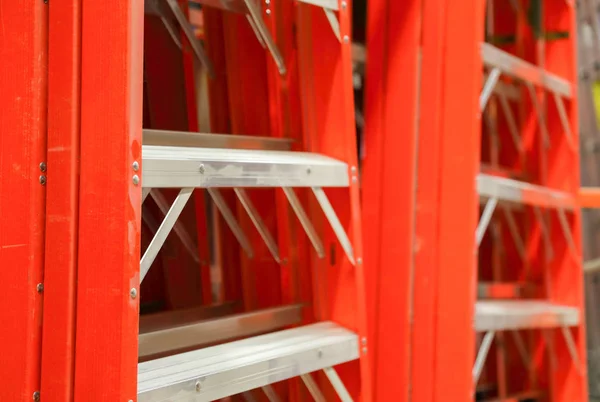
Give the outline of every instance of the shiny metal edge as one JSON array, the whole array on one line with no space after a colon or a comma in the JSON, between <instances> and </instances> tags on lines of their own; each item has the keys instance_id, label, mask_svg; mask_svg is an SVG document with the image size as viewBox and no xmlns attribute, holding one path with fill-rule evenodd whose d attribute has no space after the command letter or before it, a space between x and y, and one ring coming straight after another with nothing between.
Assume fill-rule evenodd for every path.
<instances>
[{"instance_id":1,"label":"shiny metal edge","mask_svg":"<svg viewBox=\"0 0 600 402\"><path fill-rule=\"evenodd\" d=\"M289 151L294 140L275 138L254 136L248 135L238 135L203 133L178 131L143 129L143 144L147 145L183 147L216 148L227 148L253 150L270 150Z\"/></svg>"}]
</instances>

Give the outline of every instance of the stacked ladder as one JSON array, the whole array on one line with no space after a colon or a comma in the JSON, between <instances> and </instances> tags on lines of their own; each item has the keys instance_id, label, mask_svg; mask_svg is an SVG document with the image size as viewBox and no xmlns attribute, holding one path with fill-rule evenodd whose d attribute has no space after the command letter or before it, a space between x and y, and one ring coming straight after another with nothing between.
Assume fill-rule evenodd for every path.
<instances>
[{"instance_id":1,"label":"stacked ladder","mask_svg":"<svg viewBox=\"0 0 600 402\"><path fill-rule=\"evenodd\" d=\"M43 383L35 398L96 401L131 401L290 400L311 396L314 400L371 401L363 279L359 192L352 81L351 2L347 0L287 0L283 1L227 0L178 1L174 0L110 1L98 7L73 0L68 8L57 2L49 22L57 34L50 41L56 52L49 70L55 86L69 92L52 95L51 110L62 111L59 98L73 106L54 122L48 183L54 202L63 194L71 194L69 232L58 218L48 222L48 233L66 241L56 252L45 277L48 284L46 321ZM188 19L192 9L201 13L205 24L200 31ZM160 292L167 293L158 312L146 312ZM76 43L59 40L68 36L78 38ZM65 324L52 331L53 320ZM112 46L98 46L98 37ZM190 287L203 294L189 296ZM61 375L50 375L58 367Z\"/></svg>"}]
</instances>

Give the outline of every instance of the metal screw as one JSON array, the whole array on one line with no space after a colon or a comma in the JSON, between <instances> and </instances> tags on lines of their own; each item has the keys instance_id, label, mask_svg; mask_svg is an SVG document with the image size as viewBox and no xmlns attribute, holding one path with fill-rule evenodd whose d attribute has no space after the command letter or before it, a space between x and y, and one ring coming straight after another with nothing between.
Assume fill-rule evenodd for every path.
<instances>
[{"instance_id":1,"label":"metal screw","mask_svg":"<svg viewBox=\"0 0 600 402\"><path fill-rule=\"evenodd\" d=\"M45 172L46 172L47 168L47 166L45 162L41 162L39 166L40 170L40 171Z\"/></svg>"},{"instance_id":2,"label":"metal screw","mask_svg":"<svg viewBox=\"0 0 600 402\"><path fill-rule=\"evenodd\" d=\"M38 285L37 283L36 289L38 293L42 293L44 291L44 287L43 283L39 283Z\"/></svg>"},{"instance_id":3,"label":"metal screw","mask_svg":"<svg viewBox=\"0 0 600 402\"><path fill-rule=\"evenodd\" d=\"M139 176L137 175L133 175L133 176L132 180L134 185L138 185L140 181Z\"/></svg>"},{"instance_id":4,"label":"metal screw","mask_svg":"<svg viewBox=\"0 0 600 402\"><path fill-rule=\"evenodd\" d=\"M41 175L39 178L39 181L41 185L45 185L47 181L47 179L45 175Z\"/></svg>"},{"instance_id":5,"label":"metal screw","mask_svg":"<svg viewBox=\"0 0 600 402\"><path fill-rule=\"evenodd\" d=\"M346 9L347 5L347 2L346 1L342 1L341 3L342 9Z\"/></svg>"},{"instance_id":6,"label":"metal screw","mask_svg":"<svg viewBox=\"0 0 600 402\"><path fill-rule=\"evenodd\" d=\"M139 163L136 161L134 161L132 165L133 170L137 172L139 169Z\"/></svg>"},{"instance_id":7,"label":"metal screw","mask_svg":"<svg viewBox=\"0 0 600 402\"><path fill-rule=\"evenodd\" d=\"M363 263L361 262L363 262L361 257L358 257L357 260L357 264L359 264L359 265Z\"/></svg>"},{"instance_id":8,"label":"metal screw","mask_svg":"<svg viewBox=\"0 0 600 402\"><path fill-rule=\"evenodd\" d=\"M349 37L348 35L344 35L343 39L344 43L349 43Z\"/></svg>"},{"instance_id":9,"label":"metal screw","mask_svg":"<svg viewBox=\"0 0 600 402\"><path fill-rule=\"evenodd\" d=\"M135 288L131 288L130 292L130 296L133 300L134 299L137 297L137 289Z\"/></svg>"},{"instance_id":10,"label":"metal screw","mask_svg":"<svg viewBox=\"0 0 600 402\"><path fill-rule=\"evenodd\" d=\"M196 380L195 387L196 392L200 392L201 390L201 384L199 380L197 382Z\"/></svg>"},{"instance_id":11,"label":"metal screw","mask_svg":"<svg viewBox=\"0 0 600 402\"><path fill-rule=\"evenodd\" d=\"M32 396L33 401L38 402L40 401L40 393L39 391L35 391L33 394L33 398Z\"/></svg>"},{"instance_id":12,"label":"metal screw","mask_svg":"<svg viewBox=\"0 0 600 402\"><path fill-rule=\"evenodd\" d=\"M200 164L199 168L199 172L202 174L204 174L205 170L205 168L203 164Z\"/></svg>"}]
</instances>

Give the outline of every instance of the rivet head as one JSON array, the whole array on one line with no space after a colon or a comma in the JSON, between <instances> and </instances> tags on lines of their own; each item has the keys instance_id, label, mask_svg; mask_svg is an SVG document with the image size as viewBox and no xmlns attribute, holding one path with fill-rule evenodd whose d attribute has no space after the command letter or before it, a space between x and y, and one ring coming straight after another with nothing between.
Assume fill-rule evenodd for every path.
<instances>
[{"instance_id":1,"label":"rivet head","mask_svg":"<svg viewBox=\"0 0 600 402\"><path fill-rule=\"evenodd\" d=\"M47 164L45 162L41 162L39 166L40 171L45 172L47 171Z\"/></svg>"},{"instance_id":2,"label":"rivet head","mask_svg":"<svg viewBox=\"0 0 600 402\"><path fill-rule=\"evenodd\" d=\"M41 175L40 177L39 175L39 181L41 185L45 185L47 183L47 179L45 175Z\"/></svg>"},{"instance_id":3,"label":"rivet head","mask_svg":"<svg viewBox=\"0 0 600 402\"><path fill-rule=\"evenodd\" d=\"M136 161L134 161L132 165L133 170L137 172L139 169L139 163Z\"/></svg>"},{"instance_id":4,"label":"rivet head","mask_svg":"<svg viewBox=\"0 0 600 402\"><path fill-rule=\"evenodd\" d=\"M323 353L322 350L319 349L317 353L318 357L318 358L322 358L323 357Z\"/></svg>"},{"instance_id":5,"label":"rivet head","mask_svg":"<svg viewBox=\"0 0 600 402\"><path fill-rule=\"evenodd\" d=\"M363 263L361 262L363 262L361 257L358 257L357 260L357 264L359 264L359 265Z\"/></svg>"},{"instance_id":6,"label":"rivet head","mask_svg":"<svg viewBox=\"0 0 600 402\"><path fill-rule=\"evenodd\" d=\"M312 169L308 168L306 169L306 173L310 175L311 174L311 170Z\"/></svg>"},{"instance_id":7,"label":"rivet head","mask_svg":"<svg viewBox=\"0 0 600 402\"><path fill-rule=\"evenodd\" d=\"M35 391L33 394L32 399L33 401L38 402L40 401L40 393L39 391Z\"/></svg>"},{"instance_id":8,"label":"rivet head","mask_svg":"<svg viewBox=\"0 0 600 402\"><path fill-rule=\"evenodd\" d=\"M357 177L355 176L352 177L352 182L355 182L353 183L357 182Z\"/></svg>"},{"instance_id":9,"label":"rivet head","mask_svg":"<svg viewBox=\"0 0 600 402\"><path fill-rule=\"evenodd\" d=\"M133 300L134 299L137 297L137 289L135 288L131 288L130 292L130 296Z\"/></svg>"},{"instance_id":10,"label":"rivet head","mask_svg":"<svg viewBox=\"0 0 600 402\"><path fill-rule=\"evenodd\" d=\"M197 382L196 380L195 387L196 392L200 392L201 390L201 384L199 380Z\"/></svg>"},{"instance_id":11,"label":"rivet head","mask_svg":"<svg viewBox=\"0 0 600 402\"><path fill-rule=\"evenodd\" d=\"M366 337L362 337L361 341L363 346L365 346L367 343L367 339Z\"/></svg>"},{"instance_id":12,"label":"rivet head","mask_svg":"<svg viewBox=\"0 0 600 402\"><path fill-rule=\"evenodd\" d=\"M271 14L271 10L269 9L267 9L266 12L267 15L270 15Z\"/></svg>"},{"instance_id":13,"label":"rivet head","mask_svg":"<svg viewBox=\"0 0 600 402\"><path fill-rule=\"evenodd\" d=\"M354 173L356 173L357 170L355 166L352 166L351 168L351 172Z\"/></svg>"},{"instance_id":14,"label":"rivet head","mask_svg":"<svg viewBox=\"0 0 600 402\"><path fill-rule=\"evenodd\" d=\"M44 291L44 287L43 283L38 283L36 287L36 289L38 293L42 293Z\"/></svg>"},{"instance_id":15,"label":"rivet head","mask_svg":"<svg viewBox=\"0 0 600 402\"><path fill-rule=\"evenodd\" d=\"M344 9L344 11L347 7L347 1L342 1L341 4L342 9Z\"/></svg>"},{"instance_id":16,"label":"rivet head","mask_svg":"<svg viewBox=\"0 0 600 402\"><path fill-rule=\"evenodd\" d=\"M199 172L202 174L206 173L205 172L205 168L203 164L200 164L199 168Z\"/></svg>"},{"instance_id":17,"label":"rivet head","mask_svg":"<svg viewBox=\"0 0 600 402\"><path fill-rule=\"evenodd\" d=\"M350 39L348 35L344 35L343 39L344 43L349 43Z\"/></svg>"},{"instance_id":18,"label":"rivet head","mask_svg":"<svg viewBox=\"0 0 600 402\"><path fill-rule=\"evenodd\" d=\"M134 185L138 185L140 181L139 176L137 175L133 175L132 180L132 181Z\"/></svg>"},{"instance_id":19,"label":"rivet head","mask_svg":"<svg viewBox=\"0 0 600 402\"><path fill-rule=\"evenodd\" d=\"M367 352L367 347L363 347L362 350L363 354L366 354Z\"/></svg>"}]
</instances>

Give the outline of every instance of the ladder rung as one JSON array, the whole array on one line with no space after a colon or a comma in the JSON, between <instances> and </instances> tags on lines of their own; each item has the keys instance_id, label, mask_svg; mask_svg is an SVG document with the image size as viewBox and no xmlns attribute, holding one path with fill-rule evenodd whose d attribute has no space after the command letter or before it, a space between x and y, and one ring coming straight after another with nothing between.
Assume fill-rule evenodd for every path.
<instances>
[{"instance_id":1,"label":"ladder rung","mask_svg":"<svg viewBox=\"0 0 600 402\"><path fill-rule=\"evenodd\" d=\"M481 53L484 65L491 67L499 68L504 74L509 75L517 79L528 82L534 85L542 87L550 91L569 98L573 96L572 86L568 81L553 74L547 72L543 69L487 43L481 43Z\"/></svg>"},{"instance_id":2,"label":"ladder rung","mask_svg":"<svg viewBox=\"0 0 600 402\"><path fill-rule=\"evenodd\" d=\"M348 166L344 162L318 154L298 152L205 148L198 148L143 145L143 186L153 188L176 188L193 187L197 188L226 187L345 187L349 186Z\"/></svg>"},{"instance_id":3,"label":"ladder rung","mask_svg":"<svg viewBox=\"0 0 600 402\"><path fill-rule=\"evenodd\" d=\"M272 150L287 151L291 149L293 141L289 139L242 135L219 134L161 130L143 129L143 144L148 145L186 147L219 148L228 148L252 150Z\"/></svg>"},{"instance_id":4,"label":"ladder rung","mask_svg":"<svg viewBox=\"0 0 600 402\"><path fill-rule=\"evenodd\" d=\"M205 320L193 320L184 323L180 322L171 327L164 327L139 334L139 357L144 358L191 348L198 347L270 332L301 323L302 317L302 305L298 304L267 309L246 313Z\"/></svg>"},{"instance_id":5,"label":"ladder rung","mask_svg":"<svg viewBox=\"0 0 600 402\"><path fill-rule=\"evenodd\" d=\"M299 0L300 2L313 5L320 7L329 9L334 10L338 10L339 8L338 0Z\"/></svg>"},{"instance_id":6,"label":"ladder rung","mask_svg":"<svg viewBox=\"0 0 600 402\"><path fill-rule=\"evenodd\" d=\"M138 366L138 401L177 400L199 400L206 401L215 400L357 359L359 358L358 335L331 322L324 322L238 341L141 363Z\"/></svg>"},{"instance_id":7,"label":"ladder rung","mask_svg":"<svg viewBox=\"0 0 600 402\"><path fill-rule=\"evenodd\" d=\"M500 201L512 202L534 206L553 208L559 208L571 210L577 207L576 199L569 193L553 190L545 187L511 179L479 173L477 177L477 184L478 194L484 198L496 198Z\"/></svg>"},{"instance_id":8,"label":"ladder rung","mask_svg":"<svg viewBox=\"0 0 600 402\"><path fill-rule=\"evenodd\" d=\"M477 301L475 308L475 330L479 332L509 330L544 328L551 328L575 326L579 324L580 319L579 310L574 307L564 306L542 301L521 300L519 301Z\"/></svg>"},{"instance_id":9,"label":"ladder rung","mask_svg":"<svg viewBox=\"0 0 600 402\"><path fill-rule=\"evenodd\" d=\"M204 6L216 8L231 12L244 13L248 12L245 4L243 0L192 0L191 3L200 4Z\"/></svg>"}]
</instances>

